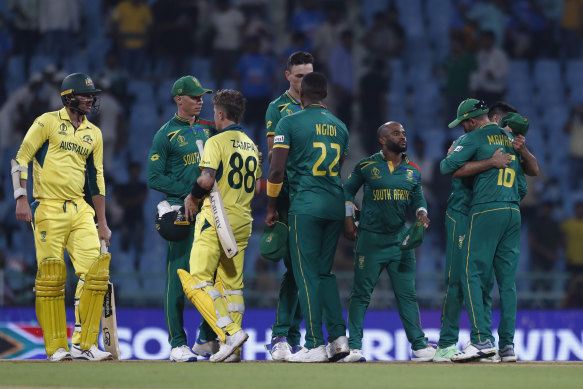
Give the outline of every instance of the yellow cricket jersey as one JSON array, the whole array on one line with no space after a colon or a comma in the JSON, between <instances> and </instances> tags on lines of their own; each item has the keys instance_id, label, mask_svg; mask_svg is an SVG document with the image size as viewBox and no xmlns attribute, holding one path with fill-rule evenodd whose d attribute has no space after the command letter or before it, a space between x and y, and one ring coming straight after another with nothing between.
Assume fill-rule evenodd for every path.
<instances>
[{"instance_id":1,"label":"yellow cricket jersey","mask_svg":"<svg viewBox=\"0 0 583 389\"><path fill-rule=\"evenodd\" d=\"M84 194L83 190L85 182L86 173L91 194L96 195L100 194L105 196L105 186L103 174L103 143L101 130L85 118L77 130L73 125L67 112L64 108L58 111L48 112L38 117L28 131L17 154L16 161L22 166L27 166L32 160L33 164L33 196L37 199L53 199L62 200L82 198ZM28 179L28 172L21 172L21 179Z\"/></svg>"},{"instance_id":2,"label":"yellow cricket jersey","mask_svg":"<svg viewBox=\"0 0 583 389\"><path fill-rule=\"evenodd\" d=\"M207 140L199 167L203 169L210 168L217 170L216 180L232 229L252 223L251 208L251 202L254 196L256 179L262 176L258 160L258 149L251 139L245 134L243 128L237 124L233 124ZM201 212L207 216L207 220L213 220L208 196L204 202Z\"/></svg>"}]
</instances>

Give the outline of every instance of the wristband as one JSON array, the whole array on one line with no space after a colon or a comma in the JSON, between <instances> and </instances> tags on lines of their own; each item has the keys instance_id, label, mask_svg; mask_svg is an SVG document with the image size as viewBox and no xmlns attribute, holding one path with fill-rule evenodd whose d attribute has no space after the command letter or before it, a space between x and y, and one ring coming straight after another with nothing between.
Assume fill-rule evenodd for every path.
<instances>
[{"instance_id":1,"label":"wristband","mask_svg":"<svg viewBox=\"0 0 583 389\"><path fill-rule=\"evenodd\" d=\"M267 196L276 198L278 197L280 193L282 188L283 182L279 183L273 183L269 181L267 181Z\"/></svg>"},{"instance_id":2,"label":"wristband","mask_svg":"<svg viewBox=\"0 0 583 389\"><path fill-rule=\"evenodd\" d=\"M354 204L352 202L346 201L345 204L345 216L348 217L350 216L353 217L355 216L354 208Z\"/></svg>"},{"instance_id":3,"label":"wristband","mask_svg":"<svg viewBox=\"0 0 583 389\"><path fill-rule=\"evenodd\" d=\"M421 211L425 211L425 212L428 216L428 212L426 208L422 207L421 207L417 209L416 212L416 216L418 216Z\"/></svg>"},{"instance_id":4,"label":"wristband","mask_svg":"<svg viewBox=\"0 0 583 389\"><path fill-rule=\"evenodd\" d=\"M26 196L27 194L27 192L25 188L19 188L14 191L14 199L16 200L22 196Z\"/></svg>"},{"instance_id":5,"label":"wristband","mask_svg":"<svg viewBox=\"0 0 583 389\"><path fill-rule=\"evenodd\" d=\"M205 189L200 186L196 180L195 183L191 192L191 194L194 198L201 199L205 196L210 192L210 189Z\"/></svg>"}]
</instances>

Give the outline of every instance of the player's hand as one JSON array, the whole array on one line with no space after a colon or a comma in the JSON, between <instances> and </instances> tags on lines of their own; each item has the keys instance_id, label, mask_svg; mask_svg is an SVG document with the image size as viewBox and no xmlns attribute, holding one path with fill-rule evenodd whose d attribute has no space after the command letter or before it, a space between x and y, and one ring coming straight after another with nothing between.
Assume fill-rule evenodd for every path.
<instances>
[{"instance_id":1,"label":"player's hand","mask_svg":"<svg viewBox=\"0 0 583 389\"><path fill-rule=\"evenodd\" d=\"M512 144L513 142L513 147L518 153L522 154L526 149L526 140L524 136L519 134L514 137Z\"/></svg>"},{"instance_id":2,"label":"player's hand","mask_svg":"<svg viewBox=\"0 0 583 389\"><path fill-rule=\"evenodd\" d=\"M106 248L110 246L110 239L112 234L111 231L108 226L107 223L101 222L99 223L98 224L98 236L100 240L104 240L106 244Z\"/></svg>"},{"instance_id":3,"label":"player's hand","mask_svg":"<svg viewBox=\"0 0 583 389\"><path fill-rule=\"evenodd\" d=\"M268 208L267 214L265 218L265 224L269 227L273 227L278 220L279 218L278 212L275 210L269 210Z\"/></svg>"},{"instance_id":4,"label":"player's hand","mask_svg":"<svg viewBox=\"0 0 583 389\"><path fill-rule=\"evenodd\" d=\"M23 196L18 199L17 199L15 212L17 220L25 222L32 222L32 216L31 209L26 196Z\"/></svg>"},{"instance_id":5,"label":"player's hand","mask_svg":"<svg viewBox=\"0 0 583 389\"><path fill-rule=\"evenodd\" d=\"M354 241L358 236L358 229L355 222L353 217L351 216L347 216L346 218L345 216L344 227L344 236L349 240Z\"/></svg>"},{"instance_id":6,"label":"player's hand","mask_svg":"<svg viewBox=\"0 0 583 389\"><path fill-rule=\"evenodd\" d=\"M504 169L509 166L512 160L512 156L510 154L502 152L503 148L498 148L492 156L491 159L492 164L493 168L500 169Z\"/></svg>"},{"instance_id":7,"label":"player's hand","mask_svg":"<svg viewBox=\"0 0 583 389\"><path fill-rule=\"evenodd\" d=\"M184 202L185 212L185 219L188 221L194 221L195 219L196 214L198 211L199 204L200 200L195 198L190 194L185 198Z\"/></svg>"},{"instance_id":8,"label":"player's hand","mask_svg":"<svg viewBox=\"0 0 583 389\"><path fill-rule=\"evenodd\" d=\"M447 152L447 156L448 156L453 152L454 148L455 141L453 141Z\"/></svg>"},{"instance_id":9,"label":"player's hand","mask_svg":"<svg viewBox=\"0 0 583 389\"><path fill-rule=\"evenodd\" d=\"M423 224L425 229L427 229L428 228L430 224L430 220L428 217L426 212L424 211L420 211L417 217L417 220L421 221Z\"/></svg>"}]
</instances>

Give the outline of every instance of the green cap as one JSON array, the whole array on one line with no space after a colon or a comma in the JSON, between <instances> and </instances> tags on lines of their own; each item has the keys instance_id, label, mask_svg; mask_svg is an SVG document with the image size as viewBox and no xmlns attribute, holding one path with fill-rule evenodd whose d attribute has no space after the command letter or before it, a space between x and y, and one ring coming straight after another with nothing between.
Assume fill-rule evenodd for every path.
<instances>
[{"instance_id":1,"label":"green cap","mask_svg":"<svg viewBox=\"0 0 583 389\"><path fill-rule=\"evenodd\" d=\"M212 93L212 90L207 89L203 88L198 79L193 76L184 76L179 79L174 83L172 88L171 93L173 97L179 95L199 96L208 93Z\"/></svg>"},{"instance_id":2,"label":"green cap","mask_svg":"<svg viewBox=\"0 0 583 389\"><path fill-rule=\"evenodd\" d=\"M423 241L424 237L424 233L425 229L421 221L416 221L407 231L403 239L400 244L400 249L403 250L413 249L421 245Z\"/></svg>"},{"instance_id":3,"label":"green cap","mask_svg":"<svg viewBox=\"0 0 583 389\"><path fill-rule=\"evenodd\" d=\"M283 223L278 221L273 227L265 227L264 231L260 239L260 251L262 256L266 259L274 261L278 261L284 257L287 253L288 247L288 227Z\"/></svg>"},{"instance_id":4,"label":"green cap","mask_svg":"<svg viewBox=\"0 0 583 389\"><path fill-rule=\"evenodd\" d=\"M457 114L457 118L451 122L448 126L450 128L455 128L458 124L464 120L488 113L489 111L488 107L484 101L471 98L468 98L460 103L458 107Z\"/></svg>"},{"instance_id":5,"label":"green cap","mask_svg":"<svg viewBox=\"0 0 583 389\"><path fill-rule=\"evenodd\" d=\"M517 113L508 113L501 121L501 127L503 128L507 126L512 130L513 134L519 134L524 136L527 134L529 127L529 122L527 118L522 116Z\"/></svg>"}]
</instances>

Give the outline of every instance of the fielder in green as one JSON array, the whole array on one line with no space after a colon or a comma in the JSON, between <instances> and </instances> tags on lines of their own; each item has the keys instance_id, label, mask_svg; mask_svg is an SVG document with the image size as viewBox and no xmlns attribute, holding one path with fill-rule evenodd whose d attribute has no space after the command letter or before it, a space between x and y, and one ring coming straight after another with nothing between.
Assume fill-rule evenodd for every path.
<instances>
[{"instance_id":1,"label":"fielder in green","mask_svg":"<svg viewBox=\"0 0 583 389\"><path fill-rule=\"evenodd\" d=\"M291 263L289 252L283 258L286 270L283 276L280 288L275 321L272 327L272 337L271 342L267 347L273 360L284 361L288 359L291 354L299 348L300 338L300 326L302 319L301 310L298 303L298 294ZM273 148L275 130L280 120L285 117L301 110L300 93L301 81L306 74L313 72L313 56L306 52L293 52L288 59L285 75L290 84L289 89L279 97L271 102L267 110L265 119L266 123L268 147L268 158L270 162ZM280 221L288 224L289 197L289 184L284 176L284 183L278 198L277 207Z\"/></svg>"},{"instance_id":2,"label":"fielder in green","mask_svg":"<svg viewBox=\"0 0 583 389\"><path fill-rule=\"evenodd\" d=\"M416 265L414 249L402 249L401 244L407 232L406 217L409 210L415 211L417 219L426 229L431 223L427 215L427 204L423 194L420 169L406 156L407 144L406 132L402 125L396 122L389 122L380 126L377 131L377 138L382 147L381 151L358 162L350 175L344 184L344 192L346 204L345 223L345 235L350 239L355 240L354 283L351 293L348 314L348 319L350 354L345 358L345 362L366 362L362 351L363 321L374 288L382 271L386 269L391 280L401 321L412 348L412 361L432 361L436 349L429 345L422 329L415 288L415 273ZM354 221L354 196L363 185L362 207L358 228Z\"/></svg>"},{"instance_id":3,"label":"fielder in green","mask_svg":"<svg viewBox=\"0 0 583 389\"><path fill-rule=\"evenodd\" d=\"M343 193L340 175L341 164L349 148L349 135L345 124L327 110L323 103L327 93L327 79L320 73L314 72L303 76L300 93L303 110L280 119L274 135L274 144L267 185L268 205L265 223L271 228L278 219L277 202L283 183L284 173L288 176L290 192L289 227L289 245L294 276L299 293L300 304L306 327L305 346L287 358L291 362L321 362L336 361L348 355L349 349L336 278L331 272L335 253L344 215ZM325 345L322 322L326 325L329 345Z\"/></svg>"},{"instance_id":4,"label":"fielder in green","mask_svg":"<svg viewBox=\"0 0 583 389\"><path fill-rule=\"evenodd\" d=\"M472 329L471 342L462 352L453 356L451 360L455 362L463 362L495 355L497 351L492 342L491 323L487 318L489 313L484 305L483 296L492 273L496 276L499 287L501 303L501 318L498 331L499 337L500 357L507 361L516 360L513 341L516 316L516 293L515 280L519 257L521 225L519 203L522 197L526 192L523 167L520 161L521 154L515 151L512 135L498 126L496 122L491 122L487 116L488 108L482 101L467 99L459 105L457 118L449 126L453 127L461 123L468 133L442 162L440 166L442 174L454 173L454 177L462 177L472 167L464 166L467 161L482 161L488 159L499 149L510 156L511 160L507 168L501 169L489 169L474 176L471 207L468 215L467 248L462 264L461 279L462 287Z\"/></svg>"},{"instance_id":5,"label":"fielder in green","mask_svg":"<svg viewBox=\"0 0 583 389\"><path fill-rule=\"evenodd\" d=\"M205 142L215 130L215 123L199 118L203 103L202 96L213 91L203 88L194 76L184 76L174 83L171 93L177 106L177 114L161 127L154 137L147 164L147 178L149 187L165 194L167 204L175 211L183 207L184 199L191 191L195 181L200 174L199 164L201 156L196 144L197 139ZM178 269L189 271L190 254L194 237L194 224L184 226L188 231L185 239L167 242L167 270L164 303L165 316L169 335L169 342L172 348L169 360L176 362L196 361L196 355L207 357L219 349L215 334L205 321L201 323L199 336L192 350L188 347L183 319L184 305L184 292L177 274Z\"/></svg>"}]
</instances>

